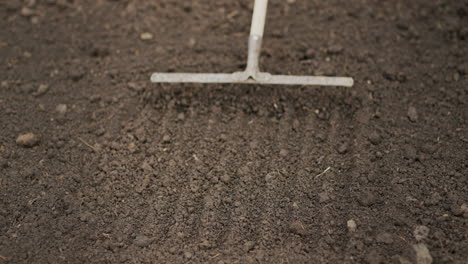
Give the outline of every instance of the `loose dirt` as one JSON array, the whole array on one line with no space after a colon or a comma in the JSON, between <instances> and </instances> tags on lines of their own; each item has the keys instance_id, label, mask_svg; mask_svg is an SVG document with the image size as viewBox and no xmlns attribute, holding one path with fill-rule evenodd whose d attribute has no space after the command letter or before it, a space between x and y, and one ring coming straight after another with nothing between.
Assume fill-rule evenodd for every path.
<instances>
[{"instance_id":1,"label":"loose dirt","mask_svg":"<svg viewBox=\"0 0 468 264\"><path fill-rule=\"evenodd\" d=\"M248 33L253 0L214 0L196 1L170 0L149 1L117 0L82 1L64 0L30 1L9 0L0 2L0 263L420 263L465 263L468 258L467 96L468 88L468 6L465 1L295 0L271 0L261 63L263 70L276 74L319 74L355 77L354 88L259 86L255 85L149 84L151 72L231 72L245 68ZM16 144L18 137L30 133L35 140Z\"/></svg>"}]
</instances>

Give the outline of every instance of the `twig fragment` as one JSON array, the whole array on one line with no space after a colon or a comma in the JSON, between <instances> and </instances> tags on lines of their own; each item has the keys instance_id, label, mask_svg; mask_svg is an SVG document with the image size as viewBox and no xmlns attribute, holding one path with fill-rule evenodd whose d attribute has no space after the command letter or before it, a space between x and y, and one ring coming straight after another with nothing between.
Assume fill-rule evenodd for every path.
<instances>
[{"instance_id":1,"label":"twig fragment","mask_svg":"<svg viewBox=\"0 0 468 264\"><path fill-rule=\"evenodd\" d=\"M82 143L90 148L95 152L98 152L97 149L82 139L83 138L78 137L78 138Z\"/></svg>"},{"instance_id":2,"label":"twig fragment","mask_svg":"<svg viewBox=\"0 0 468 264\"><path fill-rule=\"evenodd\" d=\"M327 168L321 173L315 176L314 179L316 179L321 176L327 172L332 168L330 167Z\"/></svg>"}]
</instances>

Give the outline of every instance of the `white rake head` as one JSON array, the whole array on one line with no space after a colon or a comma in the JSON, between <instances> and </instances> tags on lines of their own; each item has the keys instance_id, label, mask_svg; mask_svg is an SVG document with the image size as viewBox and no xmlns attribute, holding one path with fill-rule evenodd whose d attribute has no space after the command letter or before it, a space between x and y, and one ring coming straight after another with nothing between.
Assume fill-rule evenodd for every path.
<instances>
[{"instance_id":1,"label":"white rake head","mask_svg":"<svg viewBox=\"0 0 468 264\"><path fill-rule=\"evenodd\" d=\"M255 0L255 2L248 48L248 58L246 70L242 72L235 72L230 74L222 73L153 73L150 80L154 83L236 83L259 84L303 85L338 86L352 87L354 82L352 78L346 77L307 76L273 75L269 73L259 71L259 58L261 47L266 15L268 0Z\"/></svg>"}]
</instances>

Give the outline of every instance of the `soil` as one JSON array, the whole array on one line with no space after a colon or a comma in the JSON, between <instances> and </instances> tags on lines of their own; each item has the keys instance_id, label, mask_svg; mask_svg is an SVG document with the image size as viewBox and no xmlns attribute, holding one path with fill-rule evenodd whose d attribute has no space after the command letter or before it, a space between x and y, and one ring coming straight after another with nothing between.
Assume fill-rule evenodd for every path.
<instances>
[{"instance_id":1,"label":"soil","mask_svg":"<svg viewBox=\"0 0 468 264\"><path fill-rule=\"evenodd\" d=\"M468 78L468 5L465 1L295 0L270 2L261 66L270 73L349 76L355 78L354 88L287 86L182 84L150 84L151 72L233 72L244 68L253 1L115 0L84 1L62 0L32 1L0 1L0 263L421 263L468 263L468 132L467 128Z\"/></svg>"}]
</instances>

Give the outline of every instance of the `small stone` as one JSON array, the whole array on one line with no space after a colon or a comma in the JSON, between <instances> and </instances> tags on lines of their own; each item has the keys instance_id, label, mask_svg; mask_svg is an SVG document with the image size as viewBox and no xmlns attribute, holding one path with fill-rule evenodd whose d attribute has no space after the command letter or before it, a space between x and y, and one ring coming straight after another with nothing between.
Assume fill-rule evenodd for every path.
<instances>
[{"instance_id":1,"label":"small stone","mask_svg":"<svg viewBox=\"0 0 468 264\"><path fill-rule=\"evenodd\" d=\"M61 115L65 115L67 111L67 105L65 104L59 104L58 106L57 104L56 111Z\"/></svg>"},{"instance_id":2,"label":"small stone","mask_svg":"<svg viewBox=\"0 0 468 264\"><path fill-rule=\"evenodd\" d=\"M143 86L138 84L138 83L133 82L129 82L128 84L127 82L127 85L129 89L137 92L142 91L144 87Z\"/></svg>"},{"instance_id":3,"label":"small stone","mask_svg":"<svg viewBox=\"0 0 468 264\"><path fill-rule=\"evenodd\" d=\"M144 33L143 32L140 36L140 39L145 40L149 40L153 39L153 35L151 33L147 32Z\"/></svg>"},{"instance_id":4,"label":"small stone","mask_svg":"<svg viewBox=\"0 0 468 264\"><path fill-rule=\"evenodd\" d=\"M281 149L279 155L284 158L288 156L289 155L289 151L285 149Z\"/></svg>"},{"instance_id":5,"label":"small stone","mask_svg":"<svg viewBox=\"0 0 468 264\"><path fill-rule=\"evenodd\" d=\"M416 264L431 264L433 260L431 255L426 245L421 243L422 244L419 244L413 245L413 248L416 254Z\"/></svg>"},{"instance_id":6,"label":"small stone","mask_svg":"<svg viewBox=\"0 0 468 264\"><path fill-rule=\"evenodd\" d=\"M290 232L291 232L298 235L303 236L307 234L307 232L302 222L298 221L292 221L294 222L290 223L289 228Z\"/></svg>"},{"instance_id":7,"label":"small stone","mask_svg":"<svg viewBox=\"0 0 468 264\"><path fill-rule=\"evenodd\" d=\"M39 135L32 133L25 133L27 134L22 134L18 136L16 140L16 144L23 147L33 147L39 144L40 140L41 140Z\"/></svg>"},{"instance_id":8,"label":"small stone","mask_svg":"<svg viewBox=\"0 0 468 264\"><path fill-rule=\"evenodd\" d=\"M376 237L376 241L379 243L389 244L393 243L393 238L392 234L388 233L385 232L380 234Z\"/></svg>"},{"instance_id":9,"label":"small stone","mask_svg":"<svg viewBox=\"0 0 468 264\"><path fill-rule=\"evenodd\" d=\"M137 145L133 142L130 142L128 146L128 151L129 149L130 153L136 153L138 149Z\"/></svg>"},{"instance_id":10,"label":"small stone","mask_svg":"<svg viewBox=\"0 0 468 264\"><path fill-rule=\"evenodd\" d=\"M369 136L368 138L370 142L374 145L377 145L381 143L382 139L382 137L380 135L377 131L373 131Z\"/></svg>"},{"instance_id":11,"label":"small stone","mask_svg":"<svg viewBox=\"0 0 468 264\"><path fill-rule=\"evenodd\" d=\"M190 38L188 42L189 47L193 48L196 44L197 42L195 38Z\"/></svg>"},{"instance_id":12,"label":"small stone","mask_svg":"<svg viewBox=\"0 0 468 264\"><path fill-rule=\"evenodd\" d=\"M462 211L464 214L468 213L468 204L467 203L463 203L460 207Z\"/></svg>"},{"instance_id":13,"label":"small stone","mask_svg":"<svg viewBox=\"0 0 468 264\"><path fill-rule=\"evenodd\" d=\"M95 103L100 101L102 99L100 95L96 94L95 94L93 95L92 95L88 98L91 103Z\"/></svg>"},{"instance_id":14,"label":"small stone","mask_svg":"<svg viewBox=\"0 0 468 264\"><path fill-rule=\"evenodd\" d=\"M146 236L142 235L138 235L135 239L133 243L135 246L143 248L148 246L152 243L152 239L151 239Z\"/></svg>"},{"instance_id":15,"label":"small stone","mask_svg":"<svg viewBox=\"0 0 468 264\"><path fill-rule=\"evenodd\" d=\"M48 85L42 84L40 85L39 86L37 90L33 95L37 97L43 95L48 91L49 87Z\"/></svg>"},{"instance_id":16,"label":"small stone","mask_svg":"<svg viewBox=\"0 0 468 264\"><path fill-rule=\"evenodd\" d=\"M38 16L34 16L30 18L30 22L35 25L39 23L39 21L40 21Z\"/></svg>"},{"instance_id":17,"label":"small stone","mask_svg":"<svg viewBox=\"0 0 468 264\"><path fill-rule=\"evenodd\" d=\"M414 229L413 234L416 240L417 241L419 242L427 238L429 234L430 230L427 226L421 225L420 226L416 226L415 231Z\"/></svg>"},{"instance_id":18,"label":"small stone","mask_svg":"<svg viewBox=\"0 0 468 264\"><path fill-rule=\"evenodd\" d=\"M25 17L29 17L35 15L36 12L30 8L26 7L23 7L20 12L21 15Z\"/></svg>"},{"instance_id":19,"label":"small stone","mask_svg":"<svg viewBox=\"0 0 468 264\"><path fill-rule=\"evenodd\" d=\"M146 161L144 161L140 167L142 169L146 172L152 172L154 170L150 164Z\"/></svg>"},{"instance_id":20,"label":"small stone","mask_svg":"<svg viewBox=\"0 0 468 264\"><path fill-rule=\"evenodd\" d=\"M253 250L255 246L255 242L251 241L246 241L244 244L244 248L246 252L249 252Z\"/></svg>"},{"instance_id":21,"label":"small stone","mask_svg":"<svg viewBox=\"0 0 468 264\"><path fill-rule=\"evenodd\" d=\"M407 115L410 121L415 122L419 121L418 120L418 114L416 108L414 106L410 106L408 109Z\"/></svg>"},{"instance_id":22,"label":"small stone","mask_svg":"<svg viewBox=\"0 0 468 264\"><path fill-rule=\"evenodd\" d=\"M351 232L356 232L357 228L357 226L356 222L352 219L350 220L348 220L347 223L347 227L350 233Z\"/></svg>"},{"instance_id":23,"label":"small stone","mask_svg":"<svg viewBox=\"0 0 468 264\"><path fill-rule=\"evenodd\" d=\"M164 134L162 141L164 141L162 142L166 144L171 142L171 137L170 136L166 134L165 136Z\"/></svg>"},{"instance_id":24,"label":"small stone","mask_svg":"<svg viewBox=\"0 0 468 264\"><path fill-rule=\"evenodd\" d=\"M343 143L339 145L337 149L338 153L341 154L345 154L348 150L348 145L347 143Z\"/></svg>"},{"instance_id":25,"label":"small stone","mask_svg":"<svg viewBox=\"0 0 468 264\"><path fill-rule=\"evenodd\" d=\"M193 257L193 253L192 253L189 251L184 251L184 257L187 259L191 259Z\"/></svg>"},{"instance_id":26,"label":"small stone","mask_svg":"<svg viewBox=\"0 0 468 264\"><path fill-rule=\"evenodd\" d=\"M177 120L180 121L184 121L185 119L185 114L183 113L179 113L177 116Z\"/></svg>"},{"instance_id":27,"label":"small stone","mask_svg":"<svg viewBox=\"0 0 468 264\"><path fill-rule=\"evenodd\" d=\"M300 124L299 120L295 119L294 120L292 124L292 127L294 131L298 131L298 130L300 126Z\"/></svg>"}]
</instances>

